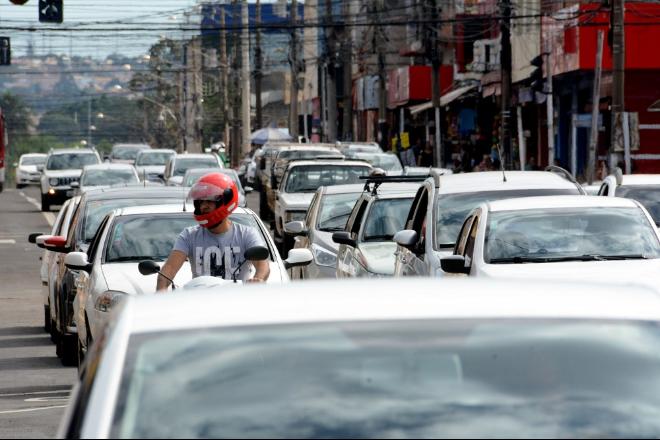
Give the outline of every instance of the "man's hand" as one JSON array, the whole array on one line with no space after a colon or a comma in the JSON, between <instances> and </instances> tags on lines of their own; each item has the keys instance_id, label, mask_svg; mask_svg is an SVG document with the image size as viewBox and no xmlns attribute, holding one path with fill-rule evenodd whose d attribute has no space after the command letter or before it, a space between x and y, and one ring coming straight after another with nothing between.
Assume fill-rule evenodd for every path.
<instances>
[{"instance_id":1,"label":"man's hand","mask_svg":"<svg viewBox=\"0 0 660 440\"><path fill-rule=\"evenodd\" d=\"M255 268L256 272L255 276L251 279L246 282L250 283L264 283L268 280L270 273L270 267L268 259L263 261L251 261Z\"/></svg>"}]
</instances>

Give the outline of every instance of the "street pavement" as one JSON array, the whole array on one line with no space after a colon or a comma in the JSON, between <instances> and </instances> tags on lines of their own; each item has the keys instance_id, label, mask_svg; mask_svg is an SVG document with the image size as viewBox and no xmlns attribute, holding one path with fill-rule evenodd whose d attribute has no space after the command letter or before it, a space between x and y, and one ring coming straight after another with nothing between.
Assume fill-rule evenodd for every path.
<instances>
[{"instance_id":1,"label":"street pavement","mask_svg":"<svg viewBox=\"0 0 660 440\"><path fill-rule=\"evenodd\" d=\"M9 189L0 194L0 438L51 438L55 436L70 390L77 377L76 369L63 367L55 354L55 347L43 329L43 304L39 274L41 250L28 243L27 238L30 232L50 232L49 222L55 220L53 213L43 215L34 203L39 200L39 191L33 187L20 190ZM27 197L33 198L32 203L28 202Z\"/></svg>"}]
</instances>

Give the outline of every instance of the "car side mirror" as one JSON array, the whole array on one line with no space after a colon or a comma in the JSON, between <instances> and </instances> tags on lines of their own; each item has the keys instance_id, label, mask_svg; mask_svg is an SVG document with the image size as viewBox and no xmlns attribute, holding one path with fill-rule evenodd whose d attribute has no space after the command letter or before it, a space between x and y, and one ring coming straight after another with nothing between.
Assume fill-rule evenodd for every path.
<instances>
[{"instance_id":1,"label":"car side mirror","mask_svg":"<svg viewBox=\"0 0 660 440\"><path fill-rule=\"evenodd\" d=\"M263 261L269 259L270 255L270 251L265 247L261 246L258 246L247 249L244 255L244 259L251 261Z\"/></svg>"},{"instance_id":2,"label":"car side mirror","mask_svg":"<svg viewBox=\"0 0 660 440\"><path fill-rule=\"evenodd\" d=\"M470 274L470 267L466 267L466 260L464 256L460 255L450 255L452 256L445 257L441 259L441 267L444 272L452 274Z\"/></svg>"},{"instance_id":3,"label":"car side mirror","mask_svg":"<svg viewBox=\"0 0 660 440\"><path fill-rule=\"evenodd\" d=\"M308 236L308 231L303 221L293 221L285 224L284 227L284 233L295 236Z\"/></svg>"},{"instance_id":4,"label":"car side mirror","mask_svg":"<svg viewBox=\"0 0 660 440\"><path fill-rule=\"evenodd\" d=\"M64 262L66 267L72 270L84 271L89 273L92 269L93 265L89 263L87 254L82 252L70 252L65 258Z\"/></svg>"},{"instance_id":5,"label":"car side mirror","mask_svg":"<svg viewBox=\"0 0 660 440\"><path fill-rule=\"evenodd\" d=\"M413 251L417 244L418 240L418 235L416 231L412 230L403 230L398 232L394 235L393 240L399 245L409 250Z\"/></svg>"},{"instance_id":6,"label":"car side mirror","mask_svg":"<svg viewBox=\"0 0 660 440\"><path fill-rule=\"evenodd\" d=\"M37 238L45 234L41 233L33 233L28 236L28 242L32 244L36 244L37 242Z\"/></svg>"},{"instance_id":7,"label":"car side mirror","mask_svg":"<svg viewBox=\"0 0 660 440\"><path fill-rule=\"evenodd\" d=\"M145 276L156 274L160 272L160 266L155 262L151 260L143 260L138 265L138 269L141 274Z\"/></svg>"},{"instance_id":8,"label":"car side mirror","mask_svg":"<svg viewBox=\"0 0 660 440\"><path fill-rule=\"evenodd\" d=\"M284 262L285 267L287 270L294 267L301 267L309 265L313 260L313 256L310 250L306 248L299 249L291 249L288 253L288 258Z\"/></svg>"},{"instance_id":9,"label":"car side mirror","mask_svg":"<svg viewBox=\"0 0 660 440\"><path fill-rule=\"evenodd\" d=\"M344 231L339 231L332 234L332 241L338 244L343 244L352 247L357 247L357 240L353 239L351 233Z\"/></svg>"},{"instance_id":10,"label":"car side mirror","mask_svg":"<svg viewBox=\"0 0 660 440\"><path fill-rule=\"evenodd\" d=\"M50 236L44 240L44 245L46 249L53 252L64 253L69 253L70 250L66 247L67 241L66 237L58 236Z\"/></svg>"}]
</instances>

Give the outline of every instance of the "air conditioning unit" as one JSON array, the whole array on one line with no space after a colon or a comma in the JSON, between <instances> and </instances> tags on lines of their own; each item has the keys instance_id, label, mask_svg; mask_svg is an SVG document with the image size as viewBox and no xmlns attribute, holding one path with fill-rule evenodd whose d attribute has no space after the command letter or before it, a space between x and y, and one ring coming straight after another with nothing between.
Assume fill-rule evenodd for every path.
<instances>
[{"instance_id":1,"label":"air conditioning unit","mask_svg":"<svg viewBox=\"0 0 660 440\"><path fill-rule=\"evenodd\" d=\"M501 49L500 38L495 39L484 39L475 41L473 47L473 60L470 70L474 72L487 72L495 70L500 67L500 53Z\"/></svg>"}]
</instances>

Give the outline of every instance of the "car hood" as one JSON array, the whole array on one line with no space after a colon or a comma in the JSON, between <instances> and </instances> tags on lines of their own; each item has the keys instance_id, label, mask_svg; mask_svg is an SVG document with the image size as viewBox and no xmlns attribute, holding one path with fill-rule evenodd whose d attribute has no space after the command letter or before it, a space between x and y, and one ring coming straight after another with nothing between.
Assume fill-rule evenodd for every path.
<instances>
[{"instance_id":1,"label":"car hood","mask_svg":"<svg viewBox=\"0 0 660 440\"><path fill-rule=\"evenodd\" d=\"M362 254L367 265L366 269L370 272L383 275L393 275L395 267L395 254L397 247L396 242L375 242L371 243L363 243L359 244L358 249Z\"/></svg>"},{"instance_id":2,"label":"car hood","mask_svg":"<svg viewBox=\"0 0 660 440\"><path fill-rule=\"evenodd\" d=\"M36 165L22 165L18 167L18 169L19 171L25 173L39 173L39 172Z\"/></svg>"},{"instance_id":3,"label":"car hood","mask_svg":"<svg viewBox=\"0 0 660 440\"><path fill-rule=\"evenodd\" d=\"M608 282L653 284L657 286L660 273L660 259L650 260L600 261L588 262L531 263L527 264L506 264L484 265L481 274L486 277L516 279L537 279L548 278L575 281Z\"/></svg>"},{"instance_id":4,"label":"car hood","mask_svg":"<svg viewBox=\"0 0 660 440\"><path fill-rule=\"evenodd\" d=\"M49 178L74 177L78 178L82 175L82 170L46 170L43 174Z\"/></svg>"},{"instance_id":5,"label":"car hood","mask_svg":"<svg viewBox=\"0 0 660 440\"><path fill-rule=\"evenodd\" d=\"M151 165L149 166L142 166L136 167L138 173L142 178L143 173L152 174L163 174L165 170L165 166Z\"/></svg>"},{"instance_id":6,"label":"car hood","mask_svg":"<svg viewBox=\"0 0 660 440\"><path fill-rule=\"evenodd\" d=\"M306 210L309 206L314 196L314 193L279 193L279 199L282 206L288 209L295 209Z\"/></svg>"},{"instance_id":7,"label":"car hood","mask_svg":"<svg viewBox=\"0 0 660 440\"><path fill-rule=\"evenodd\" d=\"M109 290L124 292L130 295L141 295L155 292L157 279L156 275L146 276L141 275L138 269L139 262L130 262L126 263L110 263L102 265L102 271L106 281ZM192 279L192 275L190 265L186 262L177 275L174 280L176 285L180 287Z\"/></svg>"}]
</instances>

